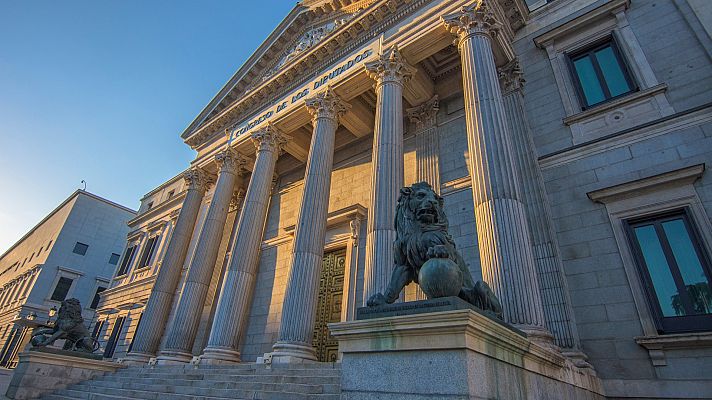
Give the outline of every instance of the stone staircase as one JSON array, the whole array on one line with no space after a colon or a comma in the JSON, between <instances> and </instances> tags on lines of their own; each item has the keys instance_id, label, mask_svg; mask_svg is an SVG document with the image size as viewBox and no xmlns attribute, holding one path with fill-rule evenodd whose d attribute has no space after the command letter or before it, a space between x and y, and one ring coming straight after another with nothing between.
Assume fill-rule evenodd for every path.
<instances>
[{"instance_id":1,"label":"stone staircase","mask_svg":"<svg viewBox=\"0 0 712 400\"><path fill-rule=\"evenodd\" d=\"M131 367L74 385L43 397L48 400L88 399L93 400L140 399L165 400L261 399L288 400L339 400L341 391L340 381L341 375L340 363L315 363L313 364L278 364L270 366L262 364L239 364L235 365Z\"/></svg>"}]
</instances>

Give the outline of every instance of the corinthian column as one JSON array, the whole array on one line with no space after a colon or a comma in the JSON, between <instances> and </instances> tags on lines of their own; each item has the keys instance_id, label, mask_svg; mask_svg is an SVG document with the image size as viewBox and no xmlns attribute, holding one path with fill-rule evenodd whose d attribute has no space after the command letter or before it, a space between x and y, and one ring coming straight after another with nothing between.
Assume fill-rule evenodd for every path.
<instances>
[{"instance_id":1,"label":"corinthian column","mask_svg":"<svg viewBox=\"0 0 712 400\"><path fill-rule=\"evenodd\" d=\"M375 86L377 98L372 156L372 173L366 237L366 261L364 275L364 305L372 295L385 292L394 264L393 242L397 239L394 224L396 206L399 192L404 183L403 158L403 106L402 101L403 85L416 71L402 56L397 47L393 46L382 53L378 59L365 65L366 70L371 78L377 82Z\"/></svg>"},{"instance_id":2,"label":"corinthian column","mask_svg":"<svg viewBox=\"0 0 712 400\"><path fill-rule=\"evenodd\" d=\"M551 337L546 330L537 274L529 236L525 207L521 200L520 181L514 161L514 150L504 108L492 47L492 37L500 26L487 2L481 0L474 5L462 8L459 12L442 18L446 28L458 36L457 44L461 57L465 106L466 126L471 164L471 174L480 259L484 279L493 289L502 302L505 320L527 331L531 336L545 340Z\"/></svg>"},{"instance_id":3,"label":"corinthian column","mask_svg":"<svg viewBox=\"0 0 712 400\"><path fill-rule=\"evenodd\" d=\"M540 295L542 299L546 325L555 337L555 344L567 350L565 351L582 362L586 357L580 351L580 344L563 271L563 265L555 239L550 208L545 192L543 179L531 133L526 116L523 94L523 86L525 81L517 59L498 69L504 105L511 130L514 150L514 161L522 182L522 191L523 201L526 207L533 252L540 284Z\"/></svg>"},{"instance_id":4,"label":"corinthian column","mask_svg":"<svg viewBox=\"0 0 712 400\"><path fill-rule=\"evenodd\" d=\"M439 156L439 145L437 127L437 114L439 110L439 100L436 94L430 99L415 107L406 109L406 114L410 121L414 131L416 146L416 182L428 182L436 193L440 193ZM405 292L405 301L422 300L428 299L422 290L419 285L413 282L406 287Z\"/></svg>"},{"instance_id":5,"label":"corinthian column","mask_svg":"<svg viewBox=\"0 0 712 400\"><path fill-rule=\"evenodd\" d=\"M259 255L276 162L278 157L289 138L272 125L268 125L252 134L252 139L257 149L254 167L236 229L236 237L231 253L230 260L218 301L207 346L200 362L207 363L240 362L238 342L240 333L244 326L256 279Z\"/></svg>"},{"instance_id":6,"label":"corinthian column","mask_svg":"<svg viewBox=\"0 0 712 400\"><path fill-rule=\"evenodd\" d=\"M230 204L236 184L241 175L241 171L246 161L244 157L230 149L226 149L215 157L219 170L216 186L196 247L177 306L174 320L158 359L159 363L189 362L192 358L192 350L206 296L216 263L218 252L224 229Z\"/></svg>"},{"instance_id":7,"label":"corinthian column","mask_svg":"<svg viewBox=\"0 0 712 400\"><path fill-rule=\"evenodd\" d=\"M296 226L292 255L292 261L283 306L278 340L273 349L273 362L287 362L305 359L310 360L316 359L312 342L320 276L322 266L334 148L335 134L338 124L338 118L347 110L347 106L332 92L331 87L305 102L312 116L313 132L305 174L302 198Z\"/></svg>"},{"instance_id":8,"label":"corinthian column","mask_svg":"<svg viewBox=\"0 0 712 400\"><path fill-rule=\"evenodd\" d=\"M184 174L187 190L178 216L163 260L139 325L135 334L131 352L126 357L126 363L143 364L148 362L150 358L154 357L159 346L171 308L173 298L179 282L183 266L202 200L208 183L207 174L200 169L194 168Z\"/></svg>"}]
</instances>

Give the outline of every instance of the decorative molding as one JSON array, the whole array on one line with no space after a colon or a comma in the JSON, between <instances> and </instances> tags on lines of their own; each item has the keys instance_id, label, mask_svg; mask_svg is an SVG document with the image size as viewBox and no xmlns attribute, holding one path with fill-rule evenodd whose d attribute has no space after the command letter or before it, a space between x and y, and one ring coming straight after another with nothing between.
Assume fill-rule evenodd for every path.
<instances>
[{"instance_id":1,"label":"decorative molding","mask_svg":"<svg viewBox=\"0 0 712 400\"><path fill-rule=\"evenodd\" d=\"M377 86L387 83L404 84L411 78L416 71L416 69L408 63L402 55L397 46L393 45L382 52L375 61L369 62L365 64L366 71L371 79L375 80Z\"/></svg>"},{"instance_id":2,"label":"decorative molding","mask_svg":"<svg viewBox=\"0 0 712 400\"><path fill-rule=\"evenodd\" d=\"M586 194L593 201L600 203L606 203L627 197L638 196L645 192L656 190L659 186L672 184L681 185L690 185L700 178L704 172L705 168L705 163L692 166L665 173L652 176L610 187L593 191Z\"/></svg>"},{"instance_id":3,"label":"decorative molding","mask_svg":"<svg viewBox=\"0 0 712 400\"><path fill-rule=\"evenodd\" d=\"M276 126L269 122L266 126L252 133L251 138L256 148L257 152L262 151L277 152L281 154L285 145L291 140L291 137L279 130Z\"/></svg>"},{"instance_id":4,"label":"decorative molding","mask_svg":"<svg viewBox=\"0 0 712 400\"><path fill-rule=\"evenodd\" d=\"M535 45L543 49L550 45L553 41L567 35L580 32L582 28L599 19L614 15L616 11L622 7L626 9L630 7L630 0L612 0L607 3L585 14L548 31L534 38Z\"/></svg>"},{"instance_id":5,"label":"decorative molding","mask_svg":"<svg viewBox=\"0 0 712 400\"><path fill-rule=\"evenodd\" d=\"M695 333L689 333L662 335L640 336L634 338L635 342L648 350L653 366L667 366L667 361L665 352L670 350L685 349L712 348L712 332L699 332Z\"/></svg>"},{"instance_id":6,"label":"decorative molding","mask_svg":"<svg viewBox=\"0 0 712 400\"><path fill-rule=\"evenodd\" d=\"M305 103L307 109L312 116L313 123L316 124L316 120L320 118L325 118L336 121L351 108L351 105L341 100L333 91L332 87L327 85L327 89L306 100Z\"/></svg>"},{"instance_id":7,"label":"decorative molding","mask_svg":"<svg viewBox=\"0 0 712 400\"><path fill-rule=\"evenodd\" d=\"M443 196L455 193L464 190L470 189L472 184L470 175L452 180L441 184L441 190L440 194Z\"/></svg>"},{"instance_id":8,"label":"decorative molding","mask_svg":"<svg viewBox=\"0 0 712 400\"><path fill-rule=\"evenodd\" d=\"M419 105L418 106L406 109L406 115L415 126L416 134L437 125L437 116L439 109L439 99L437 94L430 99Z\"/></svg>"},{"instance_id":9,"label":"decorative molding","mask_svg":"<svg viewBox=\"0 0 712 400\"><path fill-rule=\"evenodd\" d=\"M330 212L327 217L326 227L331 227L355 220L364 220L367 215L367 209L360 204L357 203L350 206ZM285 232L290 235L293 235L296 225L292 224L284 228Z\"/></svg>"},{"instance_id":10,"label":"decorative molding","mask_svg":"<svg viewBox=\"0 0 712 400\"><path fill-rule=\"evenodd\" d=\"M230 173L235 174L243 174L245 171L245 166L247 162L247 158L241 154L229 148L222 151L215 155L215 160L221 173L224 170Z\"/></svg>"},{"instance_id":11,"label":"decorative molding","mask_svg":"<svg viewBox=\"0 0 712 400\"><path fill-rule=\"evenodd\" d=\"M447 30L458 37L453 44L459 48L460 43L467 38L471 36L480 34L489 36L493 38L498 35L502 25L491 8L489 1L479 0L476 3L469 6L464 6L456 13L444 16L441 19Z\"/></svg>"},{"instance_id":12,"label":"decorative molding","mask_svg":"<svg viewBox=\"0 0 712 400\"><path fill-rule=\"evenodd\" d=\"M504 95L523 89L525 81L519 62L516 58L498 69L498 74L501 90Z\"/></svg>"},{"instance_id":13,"label":"decorative molding","mask_svg":"<svg viewBox=\"0 0 712 400\"><path fill-rule=\"evenodd\" d=\"M582 112L567 117L562 120L565 125L570 125L613 109L617 109L623 106L634 102L638 100L654 96L666 92L668 85L663 83L647 89L633 92L620 98L609 101L597 106L592 107Z\"/></svg>"},{"instance_id":14,"label":"decorative molding","mask_svg":"<svg viewBox=\"0 0 712 400\"><path fill-rule=\"evenodd\" d=\"M701 125L712 121L712 102L699 107L655 120L602 137L541 156L539 162L542 170L560 166L598 154L663 135L673 131Z\"/></svg>"},{"instance_id":15,"label":"decorative molding","mask_svg":"<svg viewBox=\"0 0 712 400\"><path fill-rule=\"evenodd\" d=\"M188 190L198 190L203 192L206 191L210 183L212 183L212 180L209 174L204 170L200 168L192 168L183 174L184 181L185 179L185 184Z\"/></svg>"}]
</instances>

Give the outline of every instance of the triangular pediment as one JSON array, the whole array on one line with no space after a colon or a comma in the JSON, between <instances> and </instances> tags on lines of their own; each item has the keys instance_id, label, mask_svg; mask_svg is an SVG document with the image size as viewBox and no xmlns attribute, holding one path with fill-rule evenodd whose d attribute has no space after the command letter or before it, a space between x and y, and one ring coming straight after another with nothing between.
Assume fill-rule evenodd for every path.
<instances>
[{"instance_id":1,"label":"triangular pediment","mask_svg":"<svg viewBox=\"0 0 712 400\"><path fill-rule=\"evenodd\" d=\"M375 0L306 0L298 3L262 44L231 78L198 116L186 129L181 136L186 139L199 128L207 123L244 95L271 78L284 68L314 47L340 28Z\"/></svg>"}]
</instances>

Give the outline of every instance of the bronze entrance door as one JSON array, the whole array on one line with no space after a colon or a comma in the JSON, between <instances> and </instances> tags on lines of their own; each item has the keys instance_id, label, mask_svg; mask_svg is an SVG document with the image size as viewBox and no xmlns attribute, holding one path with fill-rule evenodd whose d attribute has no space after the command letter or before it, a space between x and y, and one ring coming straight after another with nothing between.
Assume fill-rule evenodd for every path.
<instances>
[{"instance_id":1,"label":"bronze entrance door","mask_svg":"<svg viewBox=\"0 0 712 400\"><path fill-rule=\"evenodd\" d=\"M344 249L324 254L318 294L318 301L314 332L313 343L318 361L325 362L335 362L338 358L338 343L330 334L328 330L327 323L340 321L344 281L345 266L346 254Z\"/></svg>"}]
</instances>

